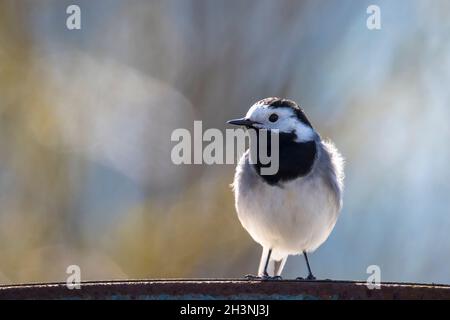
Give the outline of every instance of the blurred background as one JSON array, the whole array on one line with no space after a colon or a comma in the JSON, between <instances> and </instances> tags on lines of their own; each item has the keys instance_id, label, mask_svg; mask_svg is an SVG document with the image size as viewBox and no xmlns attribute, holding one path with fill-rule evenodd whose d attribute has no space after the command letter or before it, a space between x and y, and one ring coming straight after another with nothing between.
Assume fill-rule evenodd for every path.
<instances>
[{"instance_id":1,"label":"blurred background","mask_svg":"<svg viewBox=\"0 0 450 320\"><path fill-rule=\"evenodd\" d=\"M256 272L261 249L242 228L235 213L231 188L234 165L175 165L170 161L171 133L176 128L192 129L194 120L203 120L203 128L226 129L225 120L243 115L254 101L270 96L288 97L302 105L320 134L333 140L346 158L346 186L343 212L329 240L309 257L317 278L365 280L368 265L380 265L382 281L401 281L450 283L450 169L449 130L450 104L450 2L446 0L422 0L368 1L180 0L14 1L0 0L0 284L65 280L67 265L79 264L83 280L174 277L237 277ZM81 30L66 29L66 7L72 3L81 6ZM366 28L367 8L371 3L381 6L381 30L371 31ZM289 258L284 276L288 278L307 275L302 256Z\"/></svg>"}]
</instances>

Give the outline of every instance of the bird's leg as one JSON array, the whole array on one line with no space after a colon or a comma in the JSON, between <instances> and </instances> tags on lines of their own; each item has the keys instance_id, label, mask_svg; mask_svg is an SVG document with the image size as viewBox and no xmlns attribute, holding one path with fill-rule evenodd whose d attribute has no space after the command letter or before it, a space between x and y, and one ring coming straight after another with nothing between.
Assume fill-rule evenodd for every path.
<instances>
[{"instance_id":1,"label":"bird's leg","mask_svg":"<svg viewBox=\"0 0 450 320\"><path fill-rule=\"evenodd\" d=\"M270 259L271 253L272 253L272 249L269 249L269 250L266 260L263 273L263 277L267 278L268 277L269 277L267 270Z\"/></svg>"},{"instance_id":2,"label":"bird's leg","mask_svg":"<svg viewBox=\"0 0 450 320\"><path fill-rule=\"evenodd\" d=\"M268 271L267 273L268 266L270 259L272 251L272 249L269 249L266 259L263 271L263 275L261 276L246 275L246 279L251 280L281 280L281 276L272 276L274 277L269 276Z\"/></svg>"},{"instance_id":3,"label":"bird's leg","mask_svg":"<svg viewBox=\"0 0 450 320\"><path fill-rule=\"evenodd\" d=\"M250 274L245 276L246 279L249 280L262 280L264 276L264 272L266 269L266 265L270 257L269 256L269 250L265 248L263 248L261 259L258 272L258 275L254 275Z\"/></svg>"},{"instance_id":4,"label":"bird's leg","mask_svg":"<svg viewBox=\"0 0 450 320\"><path fill-rule=\"evenodd\" d=\"M311 270L309 262L306 251L303 251L303 252L307 266L308 270L308 275L307 280L314 280L316 279L313 275Z\"/></svg>"},{"instance_id":5,"label":"bird's leg","mask_svg":"<svg viewBox=\"0 0 450 320\"><path fill-rule=\"evenodd\" d=\"M306 279L307 280L316 280L316 279L312 273L309 262L306 251L303 251L303 255L304 255L308 270L308 275ZM303 278L299 277L298 276L297 280L304 280Z\"/></svg>"}]
</instances>

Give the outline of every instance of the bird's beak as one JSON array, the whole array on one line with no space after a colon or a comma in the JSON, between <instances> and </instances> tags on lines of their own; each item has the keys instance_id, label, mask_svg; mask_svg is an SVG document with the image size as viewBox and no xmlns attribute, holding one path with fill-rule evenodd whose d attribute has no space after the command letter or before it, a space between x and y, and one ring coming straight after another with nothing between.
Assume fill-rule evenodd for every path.
<instances>
[{"instance_id":1,"label":"bird's beak","mask_svg":"<svg viewBox=\"0 0 450 320\"><path fill-rule=\"evenodd\" d=\"M239 119L235 119L227 121L228 124L237 125L242 126L251 127L258 122L250 120L251 119L241 118Z\"/></svg>"}]
</instances>

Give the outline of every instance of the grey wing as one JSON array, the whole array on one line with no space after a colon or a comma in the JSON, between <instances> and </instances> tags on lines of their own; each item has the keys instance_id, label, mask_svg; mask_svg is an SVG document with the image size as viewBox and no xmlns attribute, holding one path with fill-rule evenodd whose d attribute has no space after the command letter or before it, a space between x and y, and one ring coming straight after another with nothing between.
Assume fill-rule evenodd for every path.
<instances>
[{"instance_id":1,"label":"grey wing","mask_svg":"<svg viewBox=\"0 0 450 320\"><path fill-rule=\"evenodd\" d=\"M233 189L235 193L239 192L242 196L243 195L254 187L256 183L258 183L259 178L256 172L252 166L249 161L249 150L247 150L242 156L239 161L238 165L237 165L233 183Z\"/></svg>"},{"instance_id":2,"label":"grey wing","mask_svg":"<svg viewBox=\"0 0 450 320\"><path fill-rule=\"evenodd\" d=\"M335 197L339 211L342 207L343 198L344 176L344 159L335 146L331 141L322 141L320 145L321 149L320 155L317 167L325 182L327 183Z\"/></svg>"}]
</instances>

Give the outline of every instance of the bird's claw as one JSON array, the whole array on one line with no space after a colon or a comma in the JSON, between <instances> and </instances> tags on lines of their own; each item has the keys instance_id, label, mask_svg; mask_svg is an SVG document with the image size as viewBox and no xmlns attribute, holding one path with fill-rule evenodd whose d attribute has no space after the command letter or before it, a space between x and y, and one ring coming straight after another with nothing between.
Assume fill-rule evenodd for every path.
<instances>
[{"instance_id":1,"label":"bird's claw","mask_svg":"<svg viewBox=\"0 0 450 320\"><path fill-rule=\"evenodd\" d=\"M247 275L244 277L248 280L253 281L251 280L267 281L282 280L282 277L280 276L271 276L267 275L259 276L251 275Z\"/></svg>"},{"instance_id":2,"label":"bird's claw","mask_svg":"<svg viewBox=\"0 0 450 320\"><path fill-rule=\"evenodd\" d=\"M303 281L305 280L312 281L316 280L316 276L315 278L311 273L310 275L308 275L306 279L302 277L297 277L296 280L303 280Z\"/></svg>"},{"instance_id":3,"label":"bird's claw","mask_svg":"<svg viewBox=\"0 0 450 320\"><path fill-rule=\"evenodd\" d=\"M315 278L312 274L309 274L307 278L305 279L307 280L311 280L309 281L316 280L316 276Z\"/></svg>"},{"instance_id":4,"label":"bird's claw","mask_svg":"<svg viewBox=\"0 0 450 320\"><path fill-rule=\"evenodd\" d=\"M264 280L273 281L282 280L282 277L280 276L266 276L262 279Z\"/></svg>"}]
</instances>

